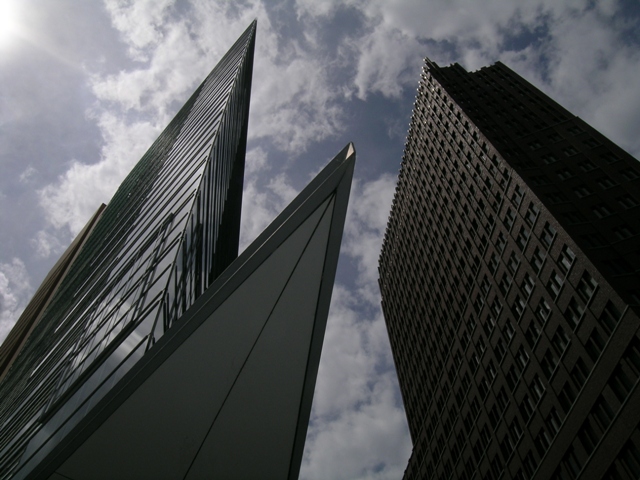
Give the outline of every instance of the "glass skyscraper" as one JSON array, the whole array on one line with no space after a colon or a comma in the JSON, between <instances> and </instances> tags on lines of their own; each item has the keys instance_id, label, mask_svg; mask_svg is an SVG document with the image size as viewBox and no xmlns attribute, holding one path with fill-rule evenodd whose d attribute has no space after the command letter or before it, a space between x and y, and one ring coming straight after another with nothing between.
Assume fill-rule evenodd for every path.
<instances>
[{"instance_id":1,"label":"glass skyscraper","mask_svg":"<svg viewBox=\"0 0 640 480\"><path fill-rule=\"evenodd\" d=\"M85 401L88 409L106 392L105 385L114 383L163 336L223 270L237 257L238 249L246 141L256 26L254 21L199 87L122 183L57 289L46 310L0 387L0 478L6 478L51 436L61 437L81 415L73 411ZM64 425L52 433L41 428L61 409L69 412Z\"/></svg>"},{"instance_id":2,"label":"glass skyscraper","mask_svg":"<svg viewBox=\"0 0 640 480\"><path fill-rule=\"evenodd\" d=\"M501 63L469 73L457 64L442 68L427 59L422 75L379 265L382 304L414 447L405 479L601 479L640 479L640 330L640 166L634 158Z\"/></svg>"},{"instance_id":3,"label":"glass skyscraper","mask_svg":"<svg viewBox=\"0 0 640 480\"><path fill-rule=\"evenodd\" d=\"M200 86L126 178L108 205L101 207L51 271L0 350L0 366L6 374L0 385L0 479L103 479L298 478L355 162L355 148L349 143L247 249L238 257L239 228L256 23L252 23Z\"/></svg>"}]
</instances>

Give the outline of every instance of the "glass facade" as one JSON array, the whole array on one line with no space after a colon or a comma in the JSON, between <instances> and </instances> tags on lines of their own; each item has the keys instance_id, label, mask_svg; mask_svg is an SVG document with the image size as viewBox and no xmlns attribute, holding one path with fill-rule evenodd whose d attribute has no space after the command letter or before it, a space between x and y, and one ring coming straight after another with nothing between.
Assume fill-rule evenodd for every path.
<instances>
[{"instance_id":1,"label":"glass facade","mask_svg":"<svg viewBox=\"0 0 640 480\"><path fill-rule=\"evenodd\" d=\"M255 21L243 34L191 97L122 183L80 252L18 358L0 386L0 478L12 478L27 463L43 458L123 375L160 339L226 267L237 257L250 91L256 26Z\"/></svg>"}]
</instances>

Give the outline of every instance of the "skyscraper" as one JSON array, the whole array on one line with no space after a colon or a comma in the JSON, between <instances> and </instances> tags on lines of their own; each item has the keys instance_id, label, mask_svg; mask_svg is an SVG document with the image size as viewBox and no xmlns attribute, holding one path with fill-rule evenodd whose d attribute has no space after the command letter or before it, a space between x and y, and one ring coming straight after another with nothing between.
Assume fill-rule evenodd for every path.
<instances>
[{"instance_id":1,"label":"skyscraper","mask_svg":"<svg viewBox=\"0 0 640 480\"><path fill-rule=\"evenodd\" d=\"M634 158L500 63L469 74L458 64L443 68L428 60L422 74L379 266L383 308L414 448L404 477L408 479L638 478L640 474L640 394L637 387L640 371L640 196L640 167Z\"/></svg>"},{"instance_id":2,"label":"skyscraper","mask_svg":"<svg viewBox=\"0 0 640 480\"><path fill-rule=\"evenodd\" d=\"M302 454L346 210L356 151L349 144L239 258L238 247L245 153L256 23L252 23L199 87L127 177L79 247L69 254L58 286L47 290L48 302L0 386L0 478L94 479L99 478L232 478L262 475L277 478L297 478Z\"/></svg>"}]
</instances>

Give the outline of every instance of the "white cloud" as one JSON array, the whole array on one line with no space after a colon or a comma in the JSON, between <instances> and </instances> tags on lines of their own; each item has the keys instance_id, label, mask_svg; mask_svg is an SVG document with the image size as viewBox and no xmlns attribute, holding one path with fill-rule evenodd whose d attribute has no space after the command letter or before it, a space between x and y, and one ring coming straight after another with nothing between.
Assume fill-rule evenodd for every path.
<instances>
[{"instance_id":1,"label":"white cloud","mask_svg":"<svg viewBox=\"0 0 640 480\"><path fill-rule=\"evenodd\" d=\"M176 1L172 0L105 0L104 4L111 17L114 27L126 35L130 47L129 51L132 57L141 60L146 58L143 52L145 48L159 43L163 37L162 25L167 19L168 9ZM139 21L142 17L145 21Z\"/></svg>"},{"instance_id":2,"label":"white cloud","mask_svg":"<svg viewBox=\"0 0 640 480\"><path fill-rule=\"evenodd\" d=\"M343 287L335 285L315 393L311 419L300 478L317 479L333 479L400 478L411 451L405 416L397 391L395 372L391 367L390 352L383 319L379 307L374 309L369 302ZM374 310L371 317L362 313Z\"/></svg>"},{"instance_id":3,"label":"white cloud","mask_svg":"<svg viewBox=\"0 0 640 480\"><path fill-rule=\"evenodd\" d=\"M259 184L256 177L249 175L245 178L243 197L240 239L240 251L244 250L275 218L289 203L297 195L298 191L290 185L285 174L278 174L267 183L266 187Z\"/></svg>"},{"instance_id":4,"label":"white cloud","mask_svg":"<svg viewBox=\"0 0 640 480\"><path fill-rule=\"evenodd\" d=\"M65 239L59 238L60 232L54 232L44 229L37 232L36 236L30 240L30 244L35 251L38 258L46 258L52 255L58 255L65 249Z\"/></svg>"},{"instance_id":5,"label":"white cloud","mask_svg":"<svg viewBox=\"0 0 640 480\"><path fill-rule=\"evenodd\" d=\"M328 478L337 479L401 478L411 451L405 415L398 392L397 381L385 326L380 306L380 298L377 282L377 261L395 186L395 179L386 174L370 182L356 181L353 185L342 250L355 264L357 272L356 286L350 288L337 284L334 290L314 399L311 422L307 438L301 478L316 479Z\"/></svg>"},{"instance_id":6,"label":"white cloud","mask_svg":"<svg viewBox=\"0 0 640 480\"><path fill-rule=\"evenodd\" d=\"M268 154L262 147L257 147L247 151L245 158L245 175L248 176L269 168L268 158Z\"/></svg>"},{"instance_id":7,"label":"white cloud","mask_svg":"<svg viewBox=\"0 0 640 480\"><path fill-rule=\"evenodd\" d=\"M375 180L364 183L360 181L355 181L352 187L352 192L346 224L342 251L351 257L356 261L356 267L359 275L357 281L360 292L371 303L375 305L379 304L378 273L377 269L382 240L386 227L396 184L396 178L387 173Z\"/></svg>"},{"instance_id":8,"label":"white cloud","mask_svg":"<svg viewBox=\"0 0 640 480\"><path fill-rule=\"evenodd\" d=\"M362 44L361 52L358 59L357 70L354 81L359 99L365 99L368 92L379 92L388 97L399 97L407 83L416 83L422 62L422 47L414 36L410 36L396 28L390 28L385 22L380 22L369 35L362 39L354 39L354 43Z\"/></svg>"},{"instance_id":9,"label":"white cloud","mask_svg":"<svg viewBox=\"0 0 640 480\"><path fill-rule=\"evenodd\" d=\"M30 297L33 292L30 283L28 274L24 264L20 259L15 258L9 263L0 263L0 342L2 342L13 326L26 306Z\"/></svg>"},{"instance_id":10,"label":"white cloud","mask_svg":"<svg viewBox=\"0 0 640 480\"><path fill-rule=\"evenodd\" d=\"M30 182L33 178L33 176L37 174L37 171L33 166L29 165L18 177L20 182L25 184Z\"/></svg>"},{"instance_id":11,"label":"white cloud","mask_svg":"<svg viewBox=\"0 0 640 480\"><path fill-rule=\"evenodd\" d=\"M69 168L55 183L45 187L39 192L42 205L51 224L56 228L68 227L73 233L77 232L101 202L108 202L118 185L170 118L168 114L190 93L255 17L259 17L249 132L252 138L266 138L282 150L298 154L313 142L335 135L341 125L342 111L334 102L343 94L331 87L321 58L316 58L273 30L264 6L258 1L248 2L241 8L227 2L195 1L181 14L167 0L161 3L108 0L106 6L132 57L140 62L134 68L106 76L90 75L92 89L97 101L89 115L95 119L102 133L104 143L100 160L89 163L79 160L72 161Z\"/></svg>"},{"instance_id":12,"label":"white cloud","mask_svg":"<svg viewBox=\"0 0 640 480\"><path fill-rule=\"evenodd\" d=\"M428 56L442 64L458 61L471 71L500 60L524 74L566 107L594 124L597 128L637 156L640 152L640 140L635 132L640 121L640 92L636 83L628 80L638 77L640 60L636 41L626 33L637 26L632 19L615 17L621 3L614 0L593 3L580 0L540 0L523 3L501 0L490 0L479 2L440 0L425 2L421 0L353 0L346 2L335 0L298 0L296 4L298 17L317 31L320 22L342 14L346 8L359 11L364 24L362 35L348 39L349 47L342 50L356 66L352 80L357 96L364 99L370 93L380 93L388 97L395 97L405 88L417 85L417 67L421 57ZM519 36L526 40L521 44L514 44L513 39ZM589 38L589 49L584 46L585 38Z\"/></svg>"},{"instance_id":13,"label":"white cloud","mask_svg":"<svg viewBox=\"0 0 640 480\"><path fill-rule=\"evenodd\" d=\"M160 131L160 126L145 122L128 123L112 114L104 113L98 120L106 143L102 149L102 159L97 163L88 165L74 160L69 170L59 177L56 183L47 186L39 191L40 202L47 215L47 219L55 229L68 228L72 235L77 234L102 202L107 203L121 182L156 137Z\"/></svg>"}]
</instances>

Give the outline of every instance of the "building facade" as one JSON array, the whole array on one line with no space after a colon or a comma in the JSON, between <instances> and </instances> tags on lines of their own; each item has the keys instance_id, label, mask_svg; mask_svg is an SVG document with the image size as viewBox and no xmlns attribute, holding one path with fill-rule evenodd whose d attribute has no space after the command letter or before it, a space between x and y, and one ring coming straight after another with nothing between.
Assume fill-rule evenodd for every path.
<instances>
[{"instance_id":1,"label":"building facade","mask_svg":"<svg viewBox=\"0 0 640 480\"><path fill-rule=\"evenodd\" d=\"M0 384L0 479L222 478L298 478L355 160L354 145L348 145L239 258L238 250L246 141L256 28L255 20L216 66L126 178L106 208L100 210L45 280L32 306L0 350L4 378Z\"/></svg>"},{"instance_id":2,"label":"building facade","mask_svg":"<svg viewBox=\"0 0 640 480\"><path fill-rule=\"evenodd\" d=\"M500 63L469 74L458 64L443 68L428 60L422 74L379 265L382 304L414 448L404 477L408 479L588 478L635 479L640 477L640 331L640 166L634 158Z\"/></svg>"},{"instance_id":3,"label":"building facade","mask_svg":"<svg viewBox=\"0 0 640 480\"><path fill-rule=\"evenodd\" d=\"M0 387L0 472L10 476L16 467L23 464L39 433L51 417L69 406L68 400L79 395L85 400L93 396L100 384L90 386L86 379L110 378L116 371L121 376L123 363L144 355L185 312L224 268L237 257L247 128L255 37L255 21L212 71L124 180L66 273L41 318Z\"/></svg>"}]
</instances>

